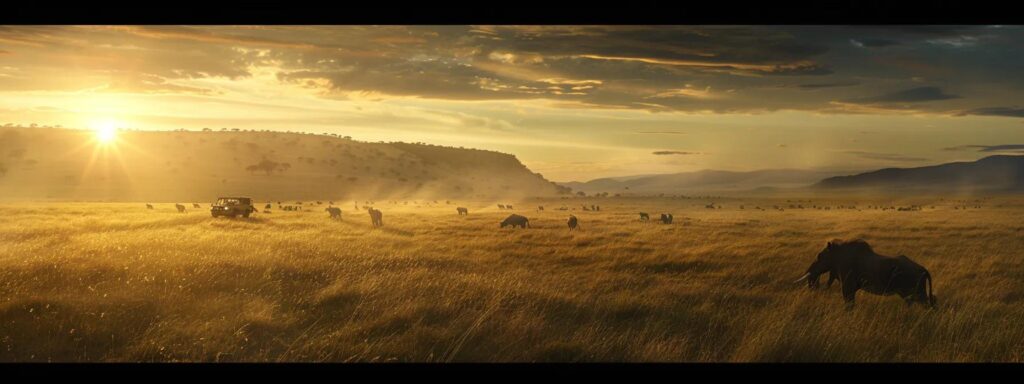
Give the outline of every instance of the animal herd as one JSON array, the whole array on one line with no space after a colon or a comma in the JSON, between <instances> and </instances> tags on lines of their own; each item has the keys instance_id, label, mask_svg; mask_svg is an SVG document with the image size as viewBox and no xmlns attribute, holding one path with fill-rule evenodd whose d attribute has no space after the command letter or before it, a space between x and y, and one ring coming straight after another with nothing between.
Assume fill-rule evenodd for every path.
<instances>
[{"instance_id":1,"label":"animal herd","mask_svg":"<svg viewBox=\"0 0 1024 384\"><path fill-rule=\"evenodd\" d=\"M888 256L876 253L866 241L859 239L849 241L837 239L829 242L799 279L794 283L806 283L809 290L821 290L820 277L828 273L827 290L837 280L840 284L843 298L849 308L854 305L856 293L860 291L883 296L897 296L904 300L908 306L919 304L932 309L938 304L932 288L932 277L927 269L904 255ZM499 223L500 228L531 228L529 218L518 214L511 214ZM382 212L372 206L373 202L367 201L363 207L370 216L372 227L383 227ZM866 209L873 210L918 211L923 209L920 205L898 206L867 205ZM332 220L342 220L342 212L331 200L328 207L324 209ZM859 209L853 205L820 206L812 205L805 208L822 210L841 209ZM580 218L570 214L566 222L569 231L580 229ZM283 205L278 201L278 208L285 211L302 211L303 203L298 201L293 205ZM674 219L672 213L660 213L660 221L664 224L672 224ZM456 208L458 216L469 216L468 208L460 206ZM599 211L600 207L596 205L582 205L583 211ZM639 221L650 221L650 213L639 212ZM181 213L186 213L186 205L175 203L174 208ZM513 210L512 204L497 204L500 210ZM805 209L804 204L789 204L789 209ZM720 205L712 203L704 206L709 209L723 209ZM264 205L264 213L270 213L271 203ZM145 204L148 210L155 210L154 204ZM783 210L784 206L774 205L774 209ZM200 204L192 203L192 208L201 208ZM537 206L538 211L544 211L544 206ZM745 205L739 205L739 209L745 209ZM568 210L564 206L556 210ZM756 210L765 210L757 205ZM961 210L961 205L953 208ZM324 204L317 200L316 205ZM360 208L358 202L354 206ZM980 208L980 204L973 207Z\"/></svg>"}]
</instances>

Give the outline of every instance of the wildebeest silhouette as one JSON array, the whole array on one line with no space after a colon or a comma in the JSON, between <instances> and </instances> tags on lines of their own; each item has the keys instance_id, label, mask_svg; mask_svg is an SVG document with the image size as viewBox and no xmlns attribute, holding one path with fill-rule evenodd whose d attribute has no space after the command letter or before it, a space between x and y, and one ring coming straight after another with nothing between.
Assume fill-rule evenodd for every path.
<instances>
[{"instance_id":1,"label":"wildebeest silhouette","mask_svg":"<svg viewBox=\"0 0 1024 384\"><path fill-rule=\"evenodd\" d=\"M513 210L513 206L509 204L506 204L506 208L509 210Z\"/></svg>"},{"instance_id":2,"label":"wildebeest silhouette","mask_svg":"<svg viewBox=\"0 0 1024 384\"><path fill-rule=\"evenodd\" d=\"M379 210L372 208L368 208L368 212L371 218L372 224L375 227L382 227L382 212Z\"/></svg>"},{"instance_id":3,"label":"wildebeest silhouette","mask_svg":"<svg viewBox=\"0 0 1024 384\"><path fill-rule=\"evenodd\" d=\"M590 211L590 209L587 205L583 204L585 205L582 205L582 210L585 211Z\"/></svg>"},{"instance_id":4,"label":"wildebeest silhouette","mask_svg":"<svg viewBox=\"0 0 1024 384\"><path fill-rule=\"evenodd\" d=\"M661 214L661 220L663 224L671 224L673 220L673 218L672 214L663 214L665 213Z\"/></svg>"},{"instance_id":5,"label":"wildebeest silhouette","mask_svg":"<svg viewBox=\"0 0 1024 384\"><path fill-rule=\"evenodd\" d=\"M268 203L265 205L265 209L271 209L272 207L270 203Z\"/></svg>"},{"instance_id":6,"label":"wildebeest silhouette","mask_svg":"<svg viewBox=\"0 0 1024 384\"><path fill-rule=\"evenodd\" d=\"M503 228L507 226L526 228L529 228L529 222L527 218L523 216L516 214L512 214L500 223L500 227Z\"/></svg>"},{"instance_id":7,"label":"wildebeest silhouette","mask_svg":"<svg viewBox=\"0 0 1024 384\"><path fill-rule=\"evenodd\" d=\"M578 218L571 214L567 222L570 231L577 228L578 224Z\"/></svg>"},{"instance_id":8,"label":"wildebeest silhouette","mask_svg":"<svg viewBox=\"0 0 1024 384\"><path fill-rule=\"evenodd\" d=\"M459 215L468 215L468 209L464 207L457 207L457 211Z\"/></svg>"},{"instance_id":9,"label":"wildebeest silhouette","mask_svg":"<svg viewBox=\"0 0 1024 384\"><path fill-rule=\"evenodd\" d=\"M649 220L649 216L648 213L642 212L640 212L639 215L641 221L647 221Z\"/></svg>"},{"instance_id":10,"label":"wildebeest silhouette","mask_svg":"<svg viewBox=\"0 0 1024 384\"><path fill-rule=\"evenodd\" d=\"M860 290L879 295L897 295L904 299L908 306L917 303L933 308L937 304L932 288L932 279L927 269L902 255L894 257L877 254L866 241L859 239L848 241L836 239L828 243L797 283L807 280L809 289L818 289L820 275L826 272L830 274L828 286L837 279L841 282L844 299L849 307L853 306L856 292Z\"/></svg>"},{"instance_id":11,"label":"wildebeest silhouette","mask_svg":"<svg viewBox=\"0 0 1024 384\"><path fill-rule=\"evenodd\" d=\"M146 204L146 208L150 210L152 210L155 208L150 204Z\"/></svg>"},{"instance_id":12,"label":"wildebeest silhouette","mask_svg":"<svg viewBox=\"0 0 1024 384\"><path fill-rule=\"evenodd\" d=\"M175 206L179 213L185 213L185 211L186 207L184 205L180 204L175 204Z\"/></svg>"},{"instance_id":13,"label":"wildebeest silhouette","mask_svg":"<svg viewBox=\"0 0 1024 384\"><path fill-rule=\"evenodd\" d=\"M329 208L325 208L325 211L329 213L331 219L341 219L341 212L340 208L334 207L327 207Z\"/></svg>"},{"instance_id":14,"label":"wildebeest silhouette","mask_svg":"<svg viewBox=\"0 0 1024 384\"><path fill-rule=\"evenodd\" d=\"M201 208L201 206L197 203L193 203L192 206L193 204L193 208Z\"/></svg>"}]
</instances>

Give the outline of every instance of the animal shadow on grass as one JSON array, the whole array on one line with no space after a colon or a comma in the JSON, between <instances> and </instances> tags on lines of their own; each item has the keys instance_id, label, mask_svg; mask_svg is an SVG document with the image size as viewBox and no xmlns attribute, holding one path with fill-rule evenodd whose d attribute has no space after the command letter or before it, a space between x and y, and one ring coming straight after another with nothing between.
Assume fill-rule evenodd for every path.
<instances>
[{"instance_id":1,"label":"animal shadow on grass","mask_svg":"<svg viewBox=\"0 0 1024 384\"><path fill-rule=\"evenodd\" d=\"M414 236L414 232L395 228L387 227L381 227L380 229L386 233L391 234L408 237L410 237Z\"/></svg>"}]
</instances>

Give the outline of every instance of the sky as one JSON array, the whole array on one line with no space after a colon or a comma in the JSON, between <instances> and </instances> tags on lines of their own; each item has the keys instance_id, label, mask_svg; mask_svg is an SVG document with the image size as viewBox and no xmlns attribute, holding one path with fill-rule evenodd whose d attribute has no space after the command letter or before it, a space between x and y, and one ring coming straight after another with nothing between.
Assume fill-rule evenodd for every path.
<instances>
[{"instance_id":1,"label":"sky","mask_svg":"<svg viewBox=\"0 0 1024 384\"><path fill-rule=\"evenodd\" d=\"M1024 30L1019 26L0 26L0 124L32 124L95 129L113 124L121 128L149 130L231 128L342 134L358 140L419 142L494 150L513 154L528 167L553 181L584 181L602 177L713 170L800 169L866 170L973 160L993 154L1016 154L1024 149Z\"/></svg>"}]
</instances>

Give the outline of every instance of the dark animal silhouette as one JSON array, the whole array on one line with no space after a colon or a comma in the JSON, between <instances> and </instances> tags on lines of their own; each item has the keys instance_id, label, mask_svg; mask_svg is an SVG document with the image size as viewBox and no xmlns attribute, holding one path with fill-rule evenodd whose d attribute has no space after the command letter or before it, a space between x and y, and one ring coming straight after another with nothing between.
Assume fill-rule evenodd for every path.
<instances>
[{"instance_id":1,"label":"dark animal silhouette","mask_svg":"<svg viewBox=\"0 0 1024 384\"><path fill-rule=\"evenodd\" d=\"M542 211L544 210L544 206L538 206L538 211Z\"/></svg>"},{"instance_id":2,"label":"dark animal silhouette","mask_svg":"<svg viewBox=\"0 0 1024 384\"><path fill-rule=\"evenodd\" d=\"M648 213L642 212L639 213L640 219L642 221L647 221L649 220L649 216Z\"/></svg>"},{"instance_id":3,"label":"dark animal silhouette","mask_svg":"<svg viewBox=\"0 0 1024 384\"><path fill-rule=\"evenodd\" d=\"M850 241L837 240L829 242L797 283L807 280L809 289L817 289L819 285L819 275L829 272L828 287L836 280L841 281L843 297L849 307L853 307L856 292L860 290L879 295L897 295L904 299L908 306L917 303L933 308L937 301L932 289L932 279L927 269L902 255L895 257L876 254L867 242L859 239Z\"/></svg>"},{"instance_id":4,"label":"dark animal silhouette","mask_svg":"<svg viewBox=\"0 0 1024 384\"><path fill-rule=\"evenodd\" d=\"M272 207L270 203L268 203L265 205L265 209L271 209Z\"/></svg>"},{"instance_id":5,"label":"dark animal silhouette","mask_svg":"<svg viewBox=\"0 0 1024 384\"><path fill-rule=\"evenodd\" d=\"M515 214L511 214L513 215L508 216L505 220L500 223L500 227L503 228L507 226L527 228L529 228L529 222L527 218L523 216Z\"/></svg>"},{"instance_id":6,"label":"dark animal silhouette","mask_svg":"<svg viewBox=\"0 0 1024 384\"><path fill-rule=\"evenodd\" d=\"M460 216L468 215L468 209L464 207L457 207L457 211Z\"/></svg>"},{"instance_id":7,"label":"dark animal silhouette","mask_svg":"<svg viewBox=\"0 0 1024 384\"><path fill-rule=\"evenodd\" d=\"M341 219L341 212L340 208L334 207L329 207L324 209L330 214L330 218L333 219Z\"/></svg>"},{"instance_id":8,"label":"dark animal silhouette","mask_svg":"<svg viewBox=\"0 0 1024 384\"><path fill-rule=\"evenodd\" d=\"M201 207L198 203L194 203L192 204L194 208L201 208Z\"/></svg>"},{"instance_id":9,"label":"dark animal silhouette","mask_svg":"<svg viewBox=\"0 0 1024 384\"><path fill-rule=\"evenodd\" d=\"M186 208L184 205L180 204L175 204L175 206L179 213L185 213Z\"/></svg>"},{"instance_id":10,"label":"dark animal silhouette","mask_svg":"<svg viewBox=\"0 0 1024 384\"><path fill-rule=\"evenodd\" d=\"M506 209L505 205L501 204L497 204L498 208L502 210Z\"/></svg>"},{"instance_id":11,"label":"dark animal silhouette","mask_svg":"<svg viewBox=\"0 0 1024 384\"><path fill-rule=\"evenodd\" d=\"M508 204L506 204L506 208L509 210L513 210L513 206Z\"/></svg>"},{"instance_id":12,"label":"dark animal silhouette","mask_svg":"<svg viewBox=\"0 0 1024 384\"><path fill-rule=\"evenodd\" d=\"M375 227L382 227L382 212L371 207L372 208L368 208L368 212L371 218L372 224Z\"/></svg>"},{"instance_id":13,"label":"dark animal silhouette","mask_svg":"<svg viewBox=\"0 0 1024 384\"><path fill-rule=\"evenodd\" d=\"M663 224L671 224L673 220L673 218L672 214L661 214L661 220Z\"/></svg>"},{"instance_id":14,"label":"dark animal silhouette","mask_svg":"<svg viewBox=\"0 0 1024 384\"><path fill-rule=\"evenodd\" d=\"M570 231L577 228L578 226L578 218L571 214L567 222Z\"/></svg>"},{"instance_id":15,"label":"dark animal silhouette","mask_svg":"<svg viewBox=\"0 0 1024 384\"><path fill-rule=\"evenodd\" d=\"M150 204L146 204L146 208L150 210L152 210L155 208Z\"/></svg>"}]
</instances>

